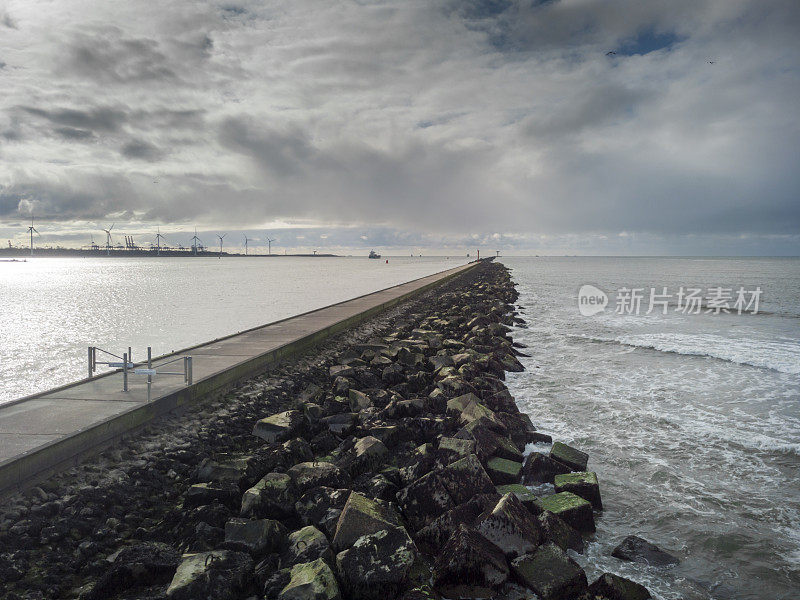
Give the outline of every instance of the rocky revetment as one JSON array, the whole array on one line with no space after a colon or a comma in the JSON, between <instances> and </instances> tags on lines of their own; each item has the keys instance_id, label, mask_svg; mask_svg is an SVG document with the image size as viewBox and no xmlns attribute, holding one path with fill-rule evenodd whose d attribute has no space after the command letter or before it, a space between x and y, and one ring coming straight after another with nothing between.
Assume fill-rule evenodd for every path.
<instances>
[{"instance_id":1,"label":"rocky revetment","mask_svg":"<svg viewBox=\"0 0 800 600\"><path fill-rule=\"evenodd\" d=\"M573 557L593 533L602 507L598 478L583 451L551 439L521 413L504 383L506 372L523 370L510 327L523 324L515 312L517 292L505 266L484 261L456 279L203 406L194 412L171 418L93 460L0 504L0 598L164 599L415 600L448 598L642 600L651 597L643 586L608 572L591 582ZM635 539L619 551L627 560L636 560L643 546ZM554 493L539 497L528 486L553 483ZM646 547L650 559L667 563L673 558Z\"/></svg>"}]
</instances>

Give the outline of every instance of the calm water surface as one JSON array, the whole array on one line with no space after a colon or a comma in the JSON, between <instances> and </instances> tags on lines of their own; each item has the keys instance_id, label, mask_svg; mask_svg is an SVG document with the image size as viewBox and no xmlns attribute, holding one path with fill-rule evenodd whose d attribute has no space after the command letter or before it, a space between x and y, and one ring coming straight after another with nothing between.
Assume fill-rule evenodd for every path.
<instances>
[{"instance_id":1,"label":"calm water surface","mask_svg":"<svg viewBox=\"0 0 800 600\"><path fill-rule=\"evenodd\" d=\"M389 262L359 258L225 258L34 258L22 263L0 262L0 403L85 377L87 346L97 346L121 355L131 345L135 361L145 358L148 344L159 355L425 276L465 263L468 258L389 258Z\"/></svg>"},{"instance_id":2,"label":"calm water surface","mask_svg":"<svg viewBox=\"0 0 800 600\"><path fill-rule=\"evenodd\" d=\"M598 473L605 511L598 521L598 533L584 556L576 556L591 578L606 570L645 583L659 599L800 599L800 259L513 258L503 259L517 283L528 328L515 330L515 339L529 345L526 372L510 375L508 383L519 404L543 430L590 453L590 467ZM679 314L672 303L667 314L616 315L613 297L620 288L666 288L674 294L682 286L763 289L759 315ZM668 570L623 563L609 556L614 546L627 534L637 534L678 555L682 564ZM588 282L611 294L611 304L603 313L589 317L580 316L577 303L578 288Z\"/></svg>"}]
</instances>

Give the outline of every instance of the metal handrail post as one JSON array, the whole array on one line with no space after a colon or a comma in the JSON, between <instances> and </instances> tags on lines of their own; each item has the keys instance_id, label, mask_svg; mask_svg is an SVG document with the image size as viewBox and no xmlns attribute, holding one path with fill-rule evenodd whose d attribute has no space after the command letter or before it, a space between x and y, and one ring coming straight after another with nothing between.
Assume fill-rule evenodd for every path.
<instances>
[{"instance_id":1,"label":"metal handrail post","mask_svg":"<svg viewBox=\"0 0 800 600\"><path fill-rule=\"evenodd\" d=\"M148 373L147 386L147 398L148 404L151 400L151 392L152 378L152 374ZM152 352L151 347L147 346L147 368L152 370Z\"/></svg>"},{"instance_id":2,"label":"metal handrail post","mask_svg":"<svg viewBox=\"0 0 800 600\"><path fill-rule=\"evenodd\" d=\"M128 391L128 354L124 352L123 357L123 391L126 392Z\"/></svg>"},{"instance_id":3,"label":"metal handrail post","mask_svg":"<svg viewBox=\"0 0 800 600\"><path fill-rule=\"evenodd\" d=\"M189 386L191 386L193 377L192 370L192 358L193 357L190 356L186 357L187 373L187 382Z\"/></svg>"},{"instance_id":4,"label":"metal handrail post","mask_svg":"<svg viewBox=\"0 0 800 600\"><path fill-rule=\"evenodd\" d=\"M93 375L93 347L89 346L88 349L88 376L90 379Z\"/></svg>"}]
</instances>

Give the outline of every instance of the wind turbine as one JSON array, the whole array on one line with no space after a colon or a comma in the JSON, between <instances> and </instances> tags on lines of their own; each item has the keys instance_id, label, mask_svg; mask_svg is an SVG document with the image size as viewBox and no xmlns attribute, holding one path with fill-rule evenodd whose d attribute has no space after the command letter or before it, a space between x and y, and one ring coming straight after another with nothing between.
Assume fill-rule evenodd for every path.
<instances>
[{"instance_id":1,"label":"wind turbine","mask_svg":"<svg viewBox=\"0 0 800 600\"><path fill-rule=\"evenodd\" d=\"M217 236L219 238L220 242L220 249L219 258L221 258L222 254L223 242L223 238L228 234L222 234L221 237L218 233Z\"/></svg>"},{"instance_id":2,"label":"wind turbine","mask_svg":"<svg viewBox=\"0 0 800 600\"><path fill-rule=\"evenodd\" d=\"M245 252L246 256L248 253L248 242L252 240L246 237L248 236L244 235L245 247Z\"/></svg>"},{"instance_id":3,"label":"wind turbine","mask_svg":"<svg viewBox=\"0 0 800 600\"><path fill-rule=\"evenodd\" d=\"M160 227L158 227L157 230L156 240L157 242L157 254L160 255L160 240L166 238L161 234L160 233Z\"/></svg>"},{"instance_id":4,"label":"wind turbine","mask_svg":"<svg viewBox=\"0 0 800 600\"><path fill-rule=\"evenodd\" d=\"M193 242L193 246L194 254L197 255L198 247L198 246L201 242L199 238L197 236L197 231L195 226L195 235L191 238Z\"/></svg>"},{"instance_id":5,"label":"wind turbine","mask_svg":"<svg viewBox=\"0 0 800 600\"><path fill-rule=\"evenodd\" d=\"M33 233L36 232L38 236L39 235L41 234L35 229L34 224L34 219L32 215L31 220L31 226L27 227L30 234L30 246L31 256L33 256L34 245L33 244Z\"/></svg>"},{"instance_id":6,"label":"wind turbine","mask_svg":"<svg viewBox=\"0 0 800 600\"><path fill-rule=\"evenodd\" d=\"M276 240L268 238L267 237L268 245L268 254L271 255L271 242Z\"/></svg>"},{"instance_id":7,"label":"wind turbine","mask_svg":"<svg viewBox=\"0 0 800 600\"><path fill-rule=\"evenodd\" d=\"M102 229L107 235L107 244L106 242L107 255L110 255L110 250L112 239L111 233L110 233L114 226L113 222L110 228L106 229Z\"/></svg>"}]
</instances>

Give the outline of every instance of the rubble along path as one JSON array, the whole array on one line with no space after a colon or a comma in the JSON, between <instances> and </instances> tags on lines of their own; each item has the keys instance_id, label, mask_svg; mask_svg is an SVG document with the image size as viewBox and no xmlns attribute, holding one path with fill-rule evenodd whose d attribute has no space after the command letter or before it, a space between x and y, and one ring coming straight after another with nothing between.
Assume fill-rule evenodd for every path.
<instances>
[{"instance_id":1,"label":"rubble along path","mask_svg":"<svg viewBox=\"0 0 800 600\"><path fill-rule=\"evenodd\" d=\"M523 370L508 326L522 323L512 306L518 296L505 266L487 263L325 344L189 414L162 420L143 434L0 505L0 598L167 599L403 600L450 598L509 598L640 600L650 596L644 587L608 572L589 585L585 574L568 553L581 551L602 507L596 474L587 470L588 455L556 441L548 453L525 450L553 441L520 412L503 382L506 372ZM556 494L538 498L523 483L554 483Z\"/></svg>"}]
</instances>

